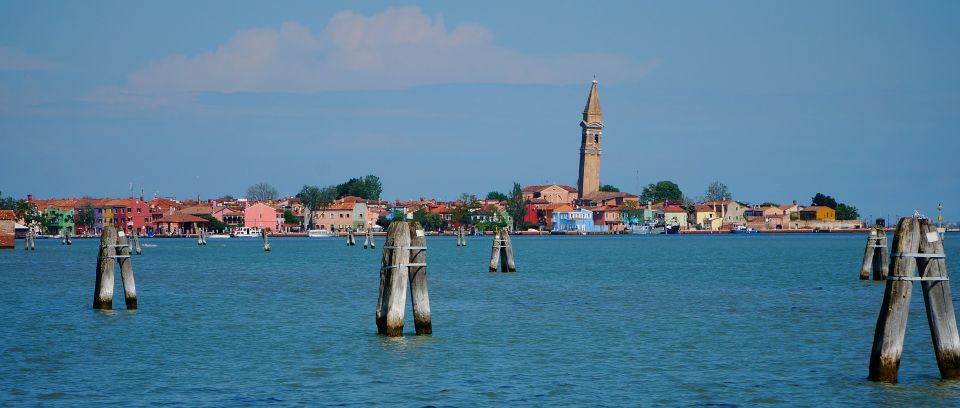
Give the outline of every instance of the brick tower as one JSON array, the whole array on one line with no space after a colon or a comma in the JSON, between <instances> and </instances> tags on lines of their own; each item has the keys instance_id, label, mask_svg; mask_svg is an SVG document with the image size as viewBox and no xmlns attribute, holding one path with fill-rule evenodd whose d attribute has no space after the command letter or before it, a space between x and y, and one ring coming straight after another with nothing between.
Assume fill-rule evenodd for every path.
<instances>
[{"instance_id":1,"label":"brick tower","mask_svg":"<svg viewBox=\"0 0 960 408\"><path fill-rule=\"evenodd\" d=\"M600 183L600 160L603 122L598 90L598 82L593 79L591 89L583 113L583 117L580 125L582 129L582 139L580 151L580 161L578 185L578 199L582 199L591 194L599 191Z\"/></svg>"}]
</instances>

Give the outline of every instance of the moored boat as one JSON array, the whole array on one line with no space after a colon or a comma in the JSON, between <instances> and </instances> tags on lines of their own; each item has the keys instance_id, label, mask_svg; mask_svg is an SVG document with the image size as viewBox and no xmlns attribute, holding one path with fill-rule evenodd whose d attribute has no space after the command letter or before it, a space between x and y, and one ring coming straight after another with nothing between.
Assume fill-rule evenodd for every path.
<instances>
[{"instance_id":1,"label":"moored boat","mask_svg":"<svg viewBox=\"0 0 960 408\"><path fill-rule=\"evenodd\" d=\"M308 230L307 235L307 237L314 238L323 238L334 237L335 235L331 232L327 230L322 230L316 229L314 230Z\"/></svg>"}]
</instances>

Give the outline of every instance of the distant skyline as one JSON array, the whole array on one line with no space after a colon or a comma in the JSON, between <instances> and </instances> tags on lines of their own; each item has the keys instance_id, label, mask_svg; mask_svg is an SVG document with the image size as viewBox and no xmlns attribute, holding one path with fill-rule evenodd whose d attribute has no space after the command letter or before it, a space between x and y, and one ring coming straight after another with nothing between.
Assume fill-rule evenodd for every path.
<instances>
[{"instance_id":1,"label":"distant skyline","mask_svg":"<svg viewBox=\"0 0 960 408\"><path fill-rule=\"evenodd\" d=\"M740 201L808 202L818 191L859 208L862 217L909 215L916 209L935 217L937 203L943 203L947 220L960 220L960 192L950 156L960 150L960 27L955 22L960 2L762 2L397 2L229 1L134 3L113 1L61 2L0 2L0 134L7 171L0 177L0 193L13 197L125 196L135 194L187 197L242 196L250 184L267 181L285 195L295 194L303 184L329 185L371 173L383 179L385 199L455 198L462 193L506 192L512 184L577 183L580 115L594 74L599 81L605 126L600 181L636 193L645 185L666 179L676 182L688 197L702 196L710 181L722 181Z\"/></svg>"}]
</instances>

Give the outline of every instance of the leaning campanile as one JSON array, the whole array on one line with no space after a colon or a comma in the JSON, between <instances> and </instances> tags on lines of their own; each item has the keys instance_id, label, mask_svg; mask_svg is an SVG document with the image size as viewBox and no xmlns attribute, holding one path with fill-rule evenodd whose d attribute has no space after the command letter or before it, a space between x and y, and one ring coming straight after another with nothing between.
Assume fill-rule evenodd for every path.
<instances>
[{"instance_id":1,"label":"leaning campanile","mask_svg":"<svg viewBox=\"0 0 960 408\"><path fill-rule=\"evenodd\" d=\"M580 125L582 129L582 138L580 152L580 161L578 185L578 198L582 199L595 192L599 191L600 177L600 161L602 130L603 126L602 115L598 91L598 82L593 80L590 92L583 113L583 117Z\"/></svg>"}]
</instances>

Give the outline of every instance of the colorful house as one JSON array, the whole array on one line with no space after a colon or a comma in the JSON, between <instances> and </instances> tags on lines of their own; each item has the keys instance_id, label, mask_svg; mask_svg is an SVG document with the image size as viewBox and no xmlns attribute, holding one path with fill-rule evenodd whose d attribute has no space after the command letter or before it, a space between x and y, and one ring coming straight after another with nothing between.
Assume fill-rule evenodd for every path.
<instances>
[{"instance_id":1,"label":"colorful house","mask_svg":"<svg viewBox=\"0 0 960 408\"><path fill-rule=\"evenodd\" d=\"M74 219L74 208L63 208L52 206L47 206L43 211L43 215L46 220L46 234L59 235L66 232L72 235L76 235Z\"/></svg>"},{"instance_id":2,"label":"colorful house","mask_svg":"<svg viewBox=\"0 0 960 408\"><path fill-rule=\"evenodd\" d=\"M678 226L684 230L688 229L687 214L686 210L679 206L667 206L663 208L664 225L669 226Z\"/></svg>"},{"instance_id":3,"label":"colorful house","mask_svg":"<svg viewBox=\"0 0 960 408\"><path fill-rule=\"evenodd\" d=\"M565 204L572 203L577 197L577 189L570 186L554 184L546 185L531 185L522 188L522 197L526 200L542 199L548 203Z\"/></svg>"},{"instance_id":4,"label":"colorful house","mask_svg":"<svg viewBox=\"0 0 960 408\"><path fill-rule=\"evenodd\" d=\"M824 206L809 206L799 210L800 220L835 221L836 219L836 214L834 209Z\"/></svg>"},{"instance_id":5,"label":"colorful house","mask_svg":"<svg viewBox=\"0 0 960 408\"><path fill-rule=\"evenodd\" d=\"M244 227L250 228L269 229L273 231L279 231L283 223L281 212L278 220L278 210L272 206L259 202L246 207L243 212L244 216Z\"/></svg>"},{"instance_id":6,"label":"colorful house","mask_svg":"<svg viewBox=\"0 0 960 408\"><path fill-rule=\"evenodd\" d=\"M695 206L695 214L696 222L703 230L719 230L722 226L722 220L719 212L717 208L709 205L700 204Z\"/></svg>"},{"instance_id":7,"label":"colorful house","mask_svg":"<svg viewBox=\"0 0 960 408\"><path fill-rule=\"evenodd\" d=\"M604 225L599 226L595 225L592 211L582 208L578 208L571 211L554 211L552 214L552 227L551 231L560 232L576 231L577 232L592 232L607 231L607 227Z\"/></svg>"}]
</instances>

